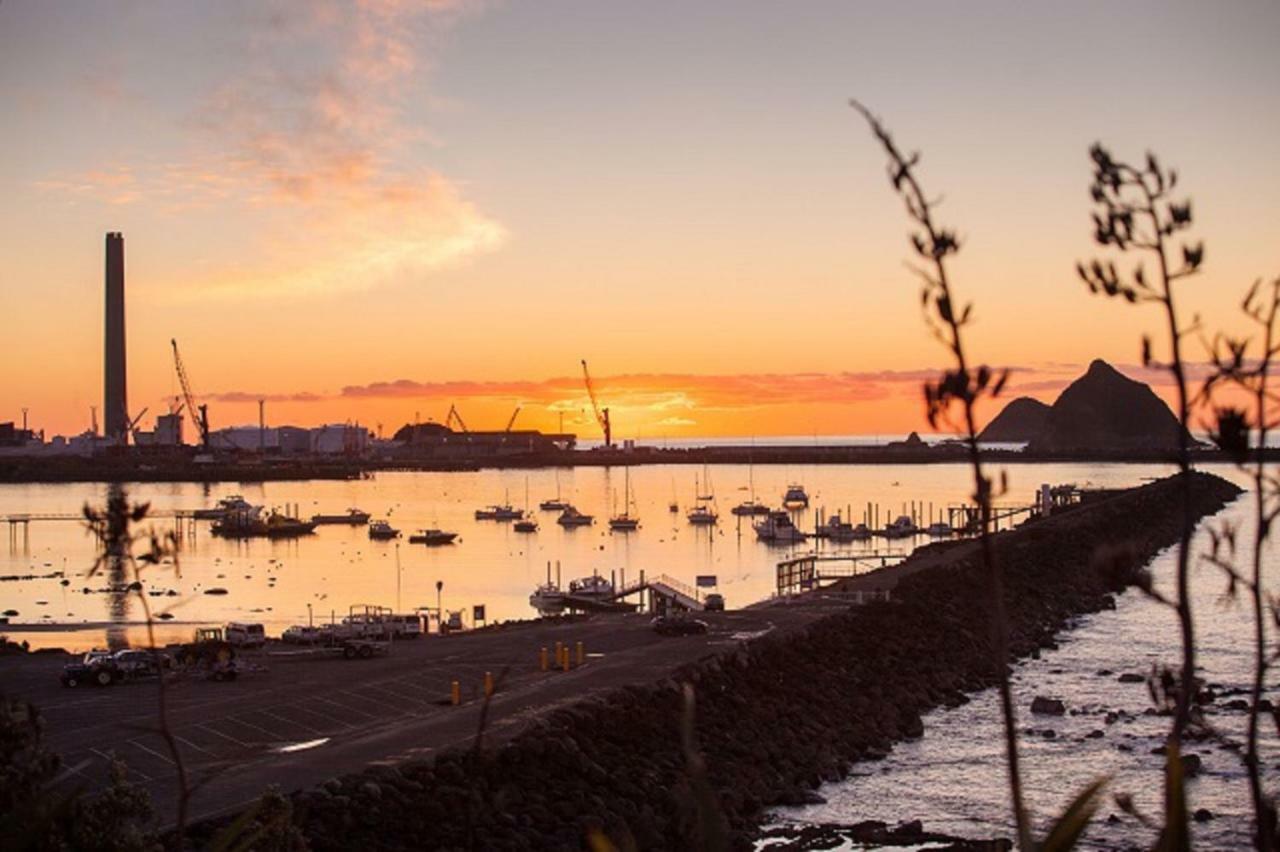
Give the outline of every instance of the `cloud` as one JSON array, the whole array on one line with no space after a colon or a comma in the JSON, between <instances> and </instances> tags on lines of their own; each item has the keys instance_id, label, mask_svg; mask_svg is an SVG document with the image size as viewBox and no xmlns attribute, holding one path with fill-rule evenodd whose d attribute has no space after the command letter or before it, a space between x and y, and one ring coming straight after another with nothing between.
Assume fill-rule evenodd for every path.
<instances>
[{"instance_id":1,"label":"cloud","mask_svg":"<svg viewBox=\"0 0 1280 852\"><path fill-rule=\"evenodd\" d=\"M392 281L410 280L500 247L507 236L504 227L466 198L461 187L426 162L432 143L426 130L407 121L404 108L408 93L421 101L437 43L475 4L446 0L420 2L323 0L305 4L269 3L243 14L208 6L206 15L232 15L245 52L232 73L192 100L198 104L183 123L190 145L181 154L37 181L42 190L117 204L144 202L173 213L205 208L245 234L212 265L182 272L190 287L165 291L186 296L319 293L368 288Z\"/></svg>"}]
</instances>

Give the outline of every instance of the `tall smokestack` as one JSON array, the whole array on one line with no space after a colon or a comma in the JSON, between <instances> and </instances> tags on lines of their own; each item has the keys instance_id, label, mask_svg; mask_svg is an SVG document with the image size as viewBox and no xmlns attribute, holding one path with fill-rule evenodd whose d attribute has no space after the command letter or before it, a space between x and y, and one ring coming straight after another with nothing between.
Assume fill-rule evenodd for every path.
<instances>
[{"instance_id":1,"label":"tall smokestack","mask_svg":"<svg viewBox=\"0 0 1280 852\"><path fill-rule=\"evenodd\" d=\"M117 439L121 445L127 443L128 418L126 373L125 309L124 302L124 246L122 233L110 232L106 234L105 292L104 423L106 436Z\"/></svg>"}]
</instances>

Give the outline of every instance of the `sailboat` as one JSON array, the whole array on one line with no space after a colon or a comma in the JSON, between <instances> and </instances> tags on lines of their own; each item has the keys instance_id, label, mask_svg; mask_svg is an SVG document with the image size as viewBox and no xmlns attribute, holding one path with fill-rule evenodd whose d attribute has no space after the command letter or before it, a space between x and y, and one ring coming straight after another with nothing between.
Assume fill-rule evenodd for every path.
<instances>
[{"instance_id":1,"label":"sailboat","mask_svg":"<svg viewBox=\"0 0 1280 852\"><path fill-rule=\"evenodd\" d=\"M522 533L535 533L538 529L538 523L529 510L529 479L526 475L525 492L525 504L521 517L514 523L514 531Z\"/></svg>"},{"instance_id":2,"label":"sailboat","mask_svg":"<svg viewBox=\"0 0 1280 852\"><path fill-rule=\"evenodd\" d=\"M735 506L731 510L732 514L740 517L747 516L768 515L770 511L768 506L756 501L754 487L753 464L749 464L749 483L751 498Z\"/></svg>"},{"instance_id":3,"label":"sailboat","mask_svg":"<svg viewBox=\"0 0 1280 852\"><path fill-rule=\"evenodd\" d=\"M612 517L609 521L610 530L628 532L638 529L639 520L631 515L632 500L629 482L629 465L625 472L624 509L623 514Z\"/></svg>"},{"instance_id":4,"label":"sailboat","mask_svg":"<svg viewBox=\"0 0 1280 852\"><path fill-rule=\"evenodd\" d=\"M691 525L700 526L706 526L715 525L718 521L718 515L709 503L715 498L709 483L707 488L708 494L702 495L696 473L695 475L695 506L687 513L686 518Z\"/></svg>"},{"instance_id":5,"label":"sailboat","mask_svg":"<svg viewBox=\"0 0 1280 852\"><path fill-rule=\"evenodd\" d=\"M540 504L540 510L547 511L563 511L569 504L562 500L560 488L559 472L557 467L555 471L556 489L556 498L544 500Z\"/></svg>"}]
</instances>

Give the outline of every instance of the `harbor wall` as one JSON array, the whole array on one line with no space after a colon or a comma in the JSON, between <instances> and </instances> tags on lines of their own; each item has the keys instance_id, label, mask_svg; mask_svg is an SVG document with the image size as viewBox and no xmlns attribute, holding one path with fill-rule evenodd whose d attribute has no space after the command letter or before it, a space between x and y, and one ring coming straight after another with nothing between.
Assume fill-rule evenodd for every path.
<instances>
[{"instance_id":1,"label":"harbor wall","mask_svg":"<svg viewBox=\"0 0 1280 852\"><path fill-rule=\"evenodd\" d=\"M637 684L548 713L523 733L493 749L445 751L435 759L371 768L294 795L295 821L314 849L581 849L596 831L619 848L709 848L722 832L733 848L748 848L759 818L769 807L808 801L819 784L844 778L854 763L882 758L895 742L923 735L922 714L938 706L954 706L995 683L985 571L970 548L956 548L956 558L900 580L892 602L871 604L828 616L795 633L759 637L676 670L660 683ZM1156 553L1178 541L1181 487L1170 477L998 535L996 553L1005 569L1011 657L1026 657L1054 644L1056 635L1080 615L1115 606L1113 595L1133 583ZM1241 493L1234 485L1208 474L1194 474L1191 483L1194 517L1211 515ZM685 683L697 698L691 731L706 770L700 775L681 741Z\"/></svg>"}]
</instances>

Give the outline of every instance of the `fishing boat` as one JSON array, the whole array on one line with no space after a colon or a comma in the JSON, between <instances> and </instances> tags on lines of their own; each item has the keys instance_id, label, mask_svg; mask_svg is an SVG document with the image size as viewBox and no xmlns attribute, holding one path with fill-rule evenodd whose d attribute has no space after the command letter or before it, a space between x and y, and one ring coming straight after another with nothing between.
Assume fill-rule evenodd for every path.
<instances>
[{"instance_id":1,"label":"fishing boat","mask_svg":"<svg viewBox=\"0 0 1280 852\"><path fill-rule=\"evenodd\" d=\"M631 512L632 504L633 503L629 484L629 466L626 470L624 493L624 509L622 514L611 517L609 521L609 528L614 531L628 532L638 529L639 521Z\"/></svg>"},{"instance_id":2,"label":"fishing boat","mask_svg":"<svg viewBox=\"0 0 1280 852\"><path fill-rule=\"evenodd\" d=\"M409 542L416 544L424 544L430 546L438 546L452 544L457 537L458 533L445 531L440 529L432 528L419 530L418 532L410 535Z\"/></svg>"},{"instance_id":3,"label":"fishing boat","mask_svg":"<svg viewBox=\"0 0 1280 852\"><path fill-rule=\"evenodd\" d=\"M234 495L221 498L215 506L211 508L198 509L192 512L192 518L206 520L218 520L229 514L251 510L253 506L240 495Z\"/></svg>"},{"instance_id":4,"label":"fishing boat","mask_svg":"<svg viewBox=\"0 0 1280 852\"><path fill-rule=\"evenodd\" d=\"M792 484L788 486L783 498L783 505L790 508L803 507L808 507L809 503L809 496L802 485Z\"/></svg>"},{"instance_id":5,"label":"fishing boat","mask_svg":"<svg viewBox=\"0 0 1280 852\"><path fill-rule=\"evenodd\" d=\"M912 536L919 532L918 528L910 516L906 515L900 515L883 530L882 534L887 538L903 538Z\"/></svg>"},{"instance_id":6,"label":"fishing boat","mask_svg":"<svg viewBox=\"0 0 1280 852\"><path fill-rule=\"evenodd\" d=\"M590 525L594 523L594 517L581 512L571 505L566 505L561 514L557 519L557 523L562 526L568 528Z\"/></svg>"},{"instance_id":7,"label":"fishing boat","mask_svg":"<svg viewBox=\"0 0 1280 852\"><path fill-rule=\"evenodd\" d=\"M232 511L225 512L211 525L211 534L227 537L249 537L262 534L256 531L263 527L264 522L262 516L263 506L249 506Z\"/></svg>"},{"instance_id":8,"label":"fishing boat","mask_svg":"<svg viewBox=\"0 0 1280 852\"><path fill-rule=\"evenodd\" d=\"M400 531L392 527L388 521L384 520L377 520L370 523L368 529L368 535L371 540L389 540L399 537Z\"/></svg>"},{"instance_id":9,"label":"fishing boat","mask_svg":"<svg viewBox=\"0 0 1280 852\"><path fill-rule=\"evenodd\" d=\"M757 537L762 541L773 543L791 543L804 540L806 536L792 521L790 516L786 511L776 510L771 512L764 520L753 525Z\"/></svg>"},{"instance_id":10,"label":"fishing boat","mask_svg":"<svg viewBox=\"0 0 1280 852\"><path fill-rule=\"evenodd\" d=\"M569 581L568 595L572 597L601 601L612 599L615 591L613 583L608 579L599 575L593 575Z\"/></svg>"},{"instance_id":11,"label":"fishing boat","mask_svg":"<svg viewBox=\"0 0 1280 852\"><path fill-rule=\"evenodd\" d=\"M310 520L317 525L338 525L343 524L356 526L366 524L370 521L371 514L356 508L350 508L343 514L314 514Z\"/></svg>"}]
</instances>

